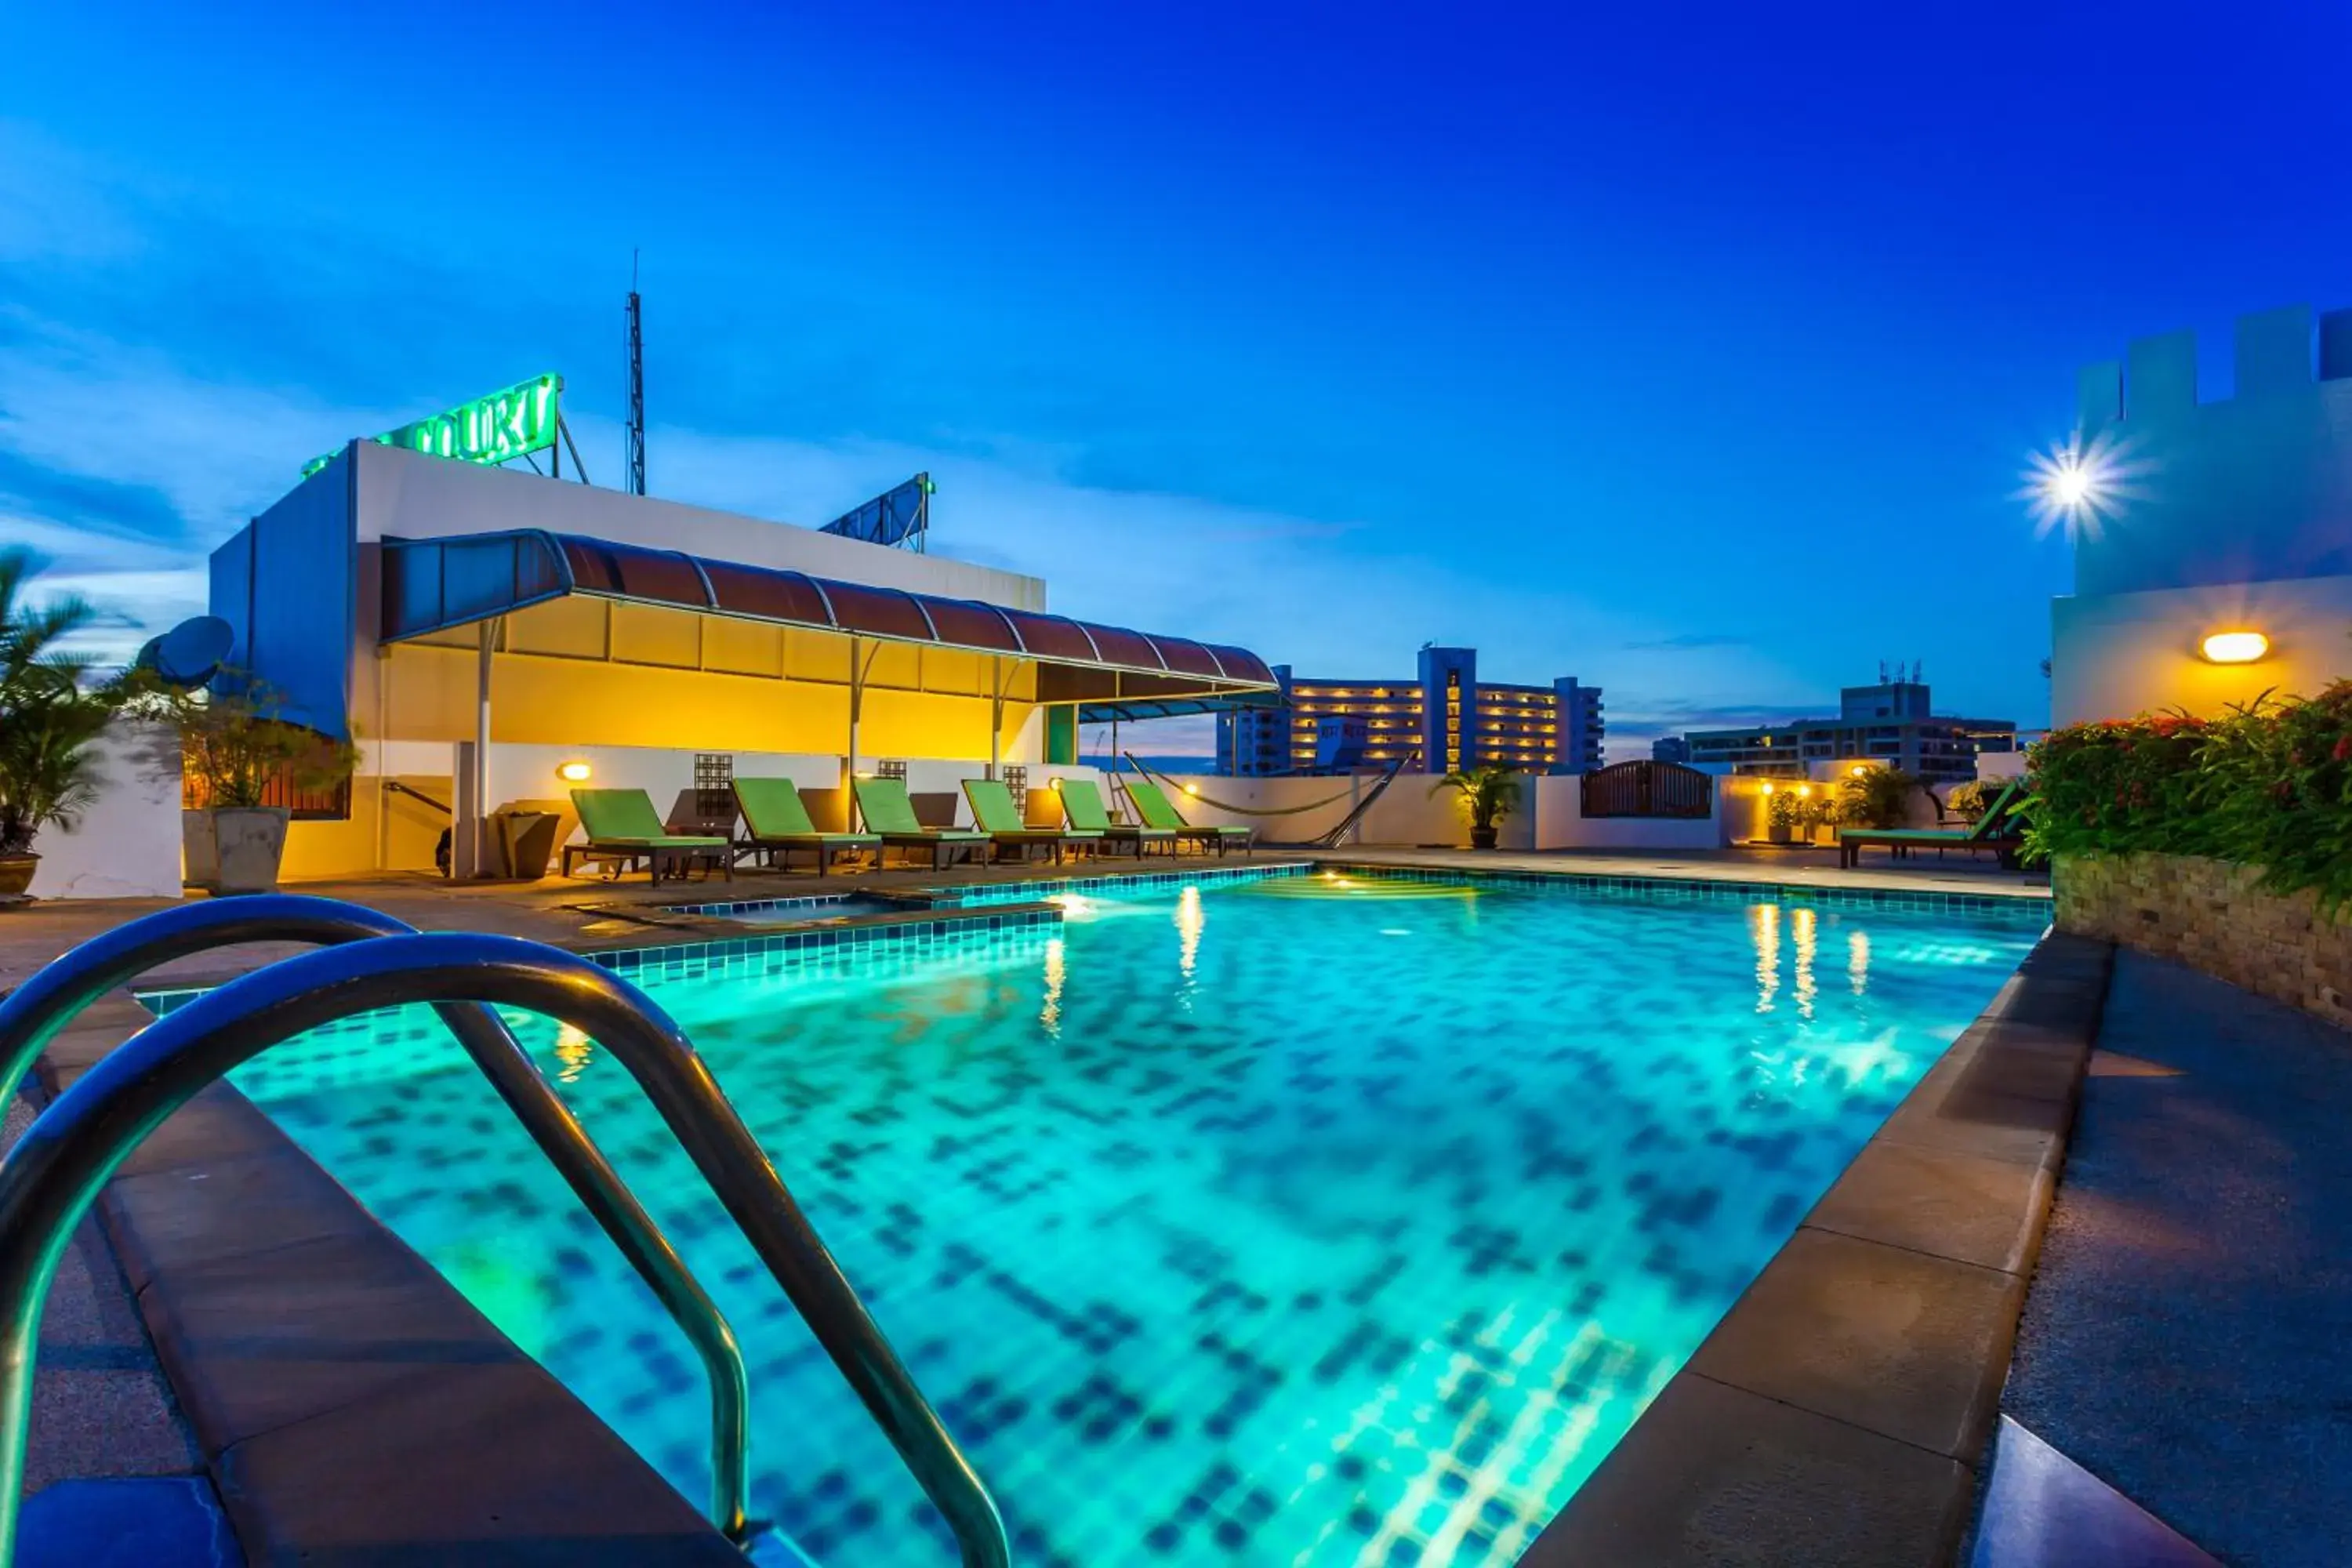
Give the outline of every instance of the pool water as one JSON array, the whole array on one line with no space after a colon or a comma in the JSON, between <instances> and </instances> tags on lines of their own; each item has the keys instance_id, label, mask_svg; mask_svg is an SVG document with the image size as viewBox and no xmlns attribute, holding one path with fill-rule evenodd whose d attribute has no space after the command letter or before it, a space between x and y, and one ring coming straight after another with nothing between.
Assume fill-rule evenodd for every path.
<instances>
[{"instance_id":1,"label":"pool water","mask_svg":"<svg viewBox=\"0 0 2352 1568\"><path fill-rule=\"evenodd\" d=\"M1689 895L1284 876L1064 897L1067 921L929 952L690 954L634 975L687 1029L996 1494L1023 1564L1505 1564L1579 1487L1931 1060L1987 1005L2046 921L2046 905L2001 913L1783 901L1738 890ZM242 1070L237 1080L336 1175L698 1503L709 1496L707 1386L683 1340L424 1010L407 1009L325 1029ZM943 1527L625 1075L590 1040L517 1016L549 1071L719 1300L744 1342L754 1405L753 1506L822 1568L956 1561Z\"/></svg>"}]
</instances>

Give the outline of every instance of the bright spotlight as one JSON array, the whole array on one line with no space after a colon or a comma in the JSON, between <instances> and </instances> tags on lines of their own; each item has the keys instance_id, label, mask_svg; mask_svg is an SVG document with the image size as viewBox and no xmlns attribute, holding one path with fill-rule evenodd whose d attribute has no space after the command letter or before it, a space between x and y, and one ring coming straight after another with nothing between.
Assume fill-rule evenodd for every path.
<instances>
[{"instance_id":1,"label":"bright spotlight","mask_svg":"<svg viewBox=\"0 0 2352 1568\"><path fill-rule=\"evenodd\" d=\"M2127 458L2126 444L2106 432L2086 443L2078 436L2032 456L2016 498L2027 500L2035 519L2037 538L2062 525L2070 542L2084 536L2097 538L2103 525L2119 516L2127 501L2139 499L2146 493L2134 482L2152 466Z\"/></svg>"}]
</instances>

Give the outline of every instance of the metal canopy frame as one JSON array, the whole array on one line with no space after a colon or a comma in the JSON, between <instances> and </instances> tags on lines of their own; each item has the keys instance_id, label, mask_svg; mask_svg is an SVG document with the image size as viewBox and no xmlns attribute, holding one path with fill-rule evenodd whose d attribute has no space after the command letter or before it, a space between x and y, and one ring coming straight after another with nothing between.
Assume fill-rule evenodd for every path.
<instances>
[{"instance_id":1,"label":"metal canopy frame","mask_svg":"<svg viewBox=\"0 0 2352 1568\"><path fill-rule=\"evenodd\" d=\"M1195 704L1174 711L1202 711L1203 700L1271 691L1277 686L1265 662L1247 649L1090 623L974 600L949 598L539 530L522 530L438 539L383 541L382 643L411 641L567 596L594 597L871 639L1025 660L1039 667L1038 702L1130 701ZM1108 688L1091 676L1109 674Z\"/></svg>"}]
</instances>

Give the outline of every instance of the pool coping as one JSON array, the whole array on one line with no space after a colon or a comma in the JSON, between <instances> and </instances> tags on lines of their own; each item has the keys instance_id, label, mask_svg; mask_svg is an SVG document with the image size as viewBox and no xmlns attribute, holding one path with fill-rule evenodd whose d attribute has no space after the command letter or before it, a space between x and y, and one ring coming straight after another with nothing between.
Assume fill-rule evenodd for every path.
<instances>
[{"instance_id":1,"label":"pool coping","mask_svg":"<svg viewBox=\"0 0 2352 1568\"><path fill-rule=\"evenodd\" d=\"M686 1500L572 1394L519 1349L232 1085L218 1083L167 1121L103 1189L95 1206L242 1546L252 1559L384 1568L449 1561L453 1549L481 1563L740 1565L743 1559ZM614 940L562 944L604 962L639 952L648 963L723 959L756 950L846 948L900 940L890 929L1061 919L1052 903L1013 902L956 906L763 933L735 926L662 925ZM48 1045L35 1070L42 1092L53 1097L152 1016L125 986L95 1005ZM1679 882L1570 872L1459 871L1329 860L1304 867L1424 879L1602 885ZM1290 862L1070 879L1079 888L1107 879L1141 885L1298 874ZM1664 889L1721 896L1776 889L1794 900L1836 902L1869 893L1708 879ZM1900 1118L1986 1025L1981 1018L1895 1113ZM1534 1565L1570 1561L1538 1553L1580 1510L1573 1503L1523 1560ZM1655 1406L1625 1442L1657 1424Z\"/></svg>"},{"instance_id":2,"label":"pool coping","mask_svg":"<svg viewBox=\"0 0 2352 1568\"><path fill-rule=\"evenodd\" d=\"M578 1563L592 1568L740 1568L745 1558L687 1500L564 1385L522 1351L232 1085L215 1082L168 1119L127 1159L93 1204L241 1550L250 1563L381 1568L453 1562L527 1568ZM108 994L49 1043L34 1068L39 1094L51 1100L152 1016L125 988Z\"/></svg>"},{"instance_id":3,"label":"pool coping","mask_svg":"<svg viewBox=\"0 0 2352 1568\"><path fill-rule=\"evenodd\" d=\"M1960 1544L2113 971L2112 944L2053 931L2045 935L1990 1005L1909 1093L1683 1367L1518 1562L1523 1568L1696 1568L1801 1561L1811 1568L1946 1568Z\"/></svg>"}]
</instances>

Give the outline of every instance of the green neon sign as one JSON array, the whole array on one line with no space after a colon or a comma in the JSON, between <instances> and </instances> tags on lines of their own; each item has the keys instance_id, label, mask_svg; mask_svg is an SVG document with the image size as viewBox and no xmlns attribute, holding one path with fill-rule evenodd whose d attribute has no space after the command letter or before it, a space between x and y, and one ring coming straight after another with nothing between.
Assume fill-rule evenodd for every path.
<instances>
[{"instance_id":1,"label":"green neon sign","mask_svg":"<svg viewBox=\"0 0 2352 1568\"><path fill-rule=\"evenodd\" d=\"M446 411L369 438L378 444L405 447L439 457L482 464L499 464L555 446L562 378L548 374L471 401ZM319 470L338 454L331 452L312 459L302 470L305 479Z\"/></svg>"}]
</instances>

